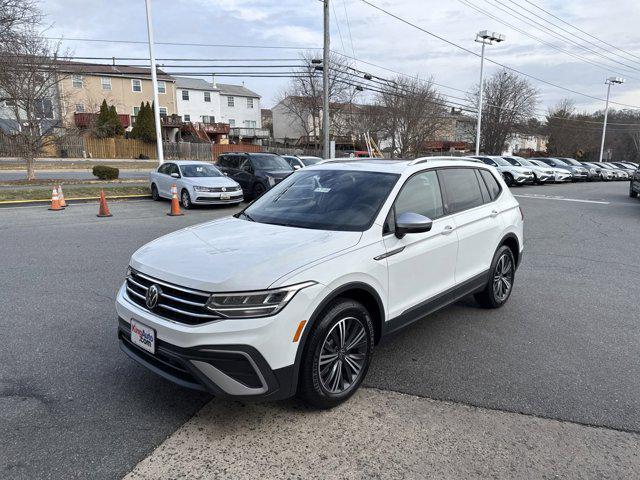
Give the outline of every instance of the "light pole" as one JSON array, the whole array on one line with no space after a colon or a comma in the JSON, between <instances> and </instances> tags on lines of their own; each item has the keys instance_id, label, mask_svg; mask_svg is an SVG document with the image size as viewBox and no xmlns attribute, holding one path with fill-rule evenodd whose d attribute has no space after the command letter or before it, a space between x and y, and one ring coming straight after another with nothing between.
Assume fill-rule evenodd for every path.
<instances>
[{"instance_id":1,"label":"light pole","mask_svg":"<svg viewBox=\"0 0 640 480\"><path fill-rule=\"evenodd\" d=\"M600 152L599 157L599 161L602 162L603 158L604 145L605 141L608 112L611 84L622 84L626 81L622 78L618 77L610 77L606 79L605 83L607 86L606 104L605 109L602 135Z\"/></svg>"},{"instance_id":2,"label":"light pole","mask_svg":"<svg viewBox=\"0 0 640 480\"><path fill-rule=\"evenodd\" d=\"M329 71L330 49L330 34L329 11L329 0L324 0L324 33L323 56L323 106L322 111L323 149L323 156L326 160L331 157L330 149L331 150L329 130L330 121L329 112Z\"/></svg>"},{"instance_id":3,"label":"light pole","mask_svg":"<svg viewBox=\"0 0 640 480\"><path fill-rule=\"evenodd\" d=\"M482 114L483 86L483 78L484 58L485 46L504 41L506 39L505 35L494 32L491 32L484 30L477 33L475 41L482 44L481 51L480 80L479 95L477 108L478 112L476 138L475 155L479 155L480 151L481 118Z\"/></svg>"},{"instance_id":4,"label":"light pole","mask_svg":"<svg viewBox=\"0 0 640 480\"><path fill-rule=\"evenodd\" d=\"M160 165L164 162L163 151L160 116L159 111L158 89L156 69L156 63L154 53L154 46L152 22L151 11L151 0L145 0L148 37L150 61L151 72L154 104L154 110L157 150L158 161Z\"/></svg>"}]
</instances>

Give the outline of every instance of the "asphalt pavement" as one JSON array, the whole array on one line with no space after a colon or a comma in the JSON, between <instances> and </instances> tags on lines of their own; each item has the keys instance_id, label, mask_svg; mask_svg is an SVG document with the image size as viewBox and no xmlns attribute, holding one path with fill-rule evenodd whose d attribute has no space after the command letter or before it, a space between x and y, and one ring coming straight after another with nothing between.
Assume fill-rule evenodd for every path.
<instances>
[{"instance_id":1,"label":"asphalt pavement","mask_svg":"<svg viewBox=\"0 0 640 480\"><path fill-rule=\"evenodd\" d=\"M525 254L509 304L497 311L482 310L469 298L412 326L384 342L376 350L366 385L380 392L393 391L466 405L631 432L640 432L640 330L637 326L640 262L636 249L640 231L640 201L627 198L628 183L607 183L555 185L514 189L525 215ZM95 218L96 204L74 205L63 212L49 212L43 206L0 209L0 301L3 306L0 328L3 346L0 350L0 478L79 478L120 479L205 405L211 397L178 388L133 363L119 351L115 337L116 319L113 303L131 253L146 242L176 229L235 212L233 208L198 209L178 218L165 216L169 203L145 201L110 203L113 218ZM227 403L215 399L208 408L230 409ZM403 442L388 444L389 448L403 449ZM270 435L261 431L261 441L269 443ZM390 396L381 403L391 405L396 397ZM296 448L286 441L276 448ZM600 448L612 448L613 437Z\"/></svg>"}]
</instances>

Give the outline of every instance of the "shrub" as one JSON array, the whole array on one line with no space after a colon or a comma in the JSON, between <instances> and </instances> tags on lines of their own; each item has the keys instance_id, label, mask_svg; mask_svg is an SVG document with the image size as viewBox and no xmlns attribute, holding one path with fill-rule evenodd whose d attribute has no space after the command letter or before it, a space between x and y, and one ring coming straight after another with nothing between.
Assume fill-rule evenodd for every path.
<instances>
[{"instance_id":1,"label":"shrub","mask_svg":"<svg viewBox=\"0 0 640 480\"><path fill-rule=\"evenodd\" d=\"M116 180L119 176L119 169L117 168L107 166L103 165L97 165L93 167L92 172L94 176L102 180Z\"/></svg>"}]
</instances>

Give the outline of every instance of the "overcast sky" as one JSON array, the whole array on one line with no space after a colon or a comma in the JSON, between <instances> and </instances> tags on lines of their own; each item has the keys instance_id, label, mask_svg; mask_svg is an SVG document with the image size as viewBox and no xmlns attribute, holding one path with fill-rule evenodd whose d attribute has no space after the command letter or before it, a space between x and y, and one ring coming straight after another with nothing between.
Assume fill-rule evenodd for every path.
<instances>
[{"instance_id":1,"label":"overcast sky","mask_svg":"<svg viewBox=\"0 0 640 480\"><path fill-rule=\"evenodd\" d=\"M477 52L481 49L473 40L477 31L487 29L506 34L507 42L487 48L487 57L550 82L599 98L605 98L604 78L617 74L626 78L627 83L612 90L612 100L640 107L640 2L636 0L619 0L612 2L588 0L369 0L385 9L451 41ZM275 46L318 47L322 46L322 2L318 0L153 0L153 19L156 42L167 42ZM406 74L417 75L454 88L468 90L479 80L479 58L445 43L405 24L357 0L332 0L332 49ZM48 0L41 5L51 26L47 33L53 37L146 41L144 0L87 1L83 0ZM295 50L157 45L157 58L258 58L295 59L299 52ZM95 43L65 40L64 44L78 56L141 57L149 54L145 44ZM566 97L572 98L580 108L591 111L601 108L603 103L532 80L540 92L540 111ZM271 107L287 81L282 79L244 78L245 85L263 96L263 107ZM537 9L536 5L620 49L616 49L596 41L590 46L582 40L586 35ZM393 73L359 63L359 68L389 78ZM222 83L241 83L243 79L217 78ZM590 52L569 43L568 38L588 46ZM489 18L464 3L487 11L497 19ZM514 27L546 41L550 46L528 37ZM567 39L555 38L543 26L550 28ZM498 68L488 62L485 71L489 75ZM460 92L441 88L442 93L463 96ZM553 46L584 58L580 59L554 49ZM542 24L537 26L525 23L525 19ZM556 22L556 28L544 20Z\"/></svg>"}]
</instances>

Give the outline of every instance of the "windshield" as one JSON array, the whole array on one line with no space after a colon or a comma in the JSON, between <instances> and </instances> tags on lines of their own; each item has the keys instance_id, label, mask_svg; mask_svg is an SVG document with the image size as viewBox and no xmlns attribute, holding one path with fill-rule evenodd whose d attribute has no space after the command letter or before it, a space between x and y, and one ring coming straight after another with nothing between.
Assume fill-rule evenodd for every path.
<instances>
[{"instance_id":1,"label":"windshield","mask_svg":"<svg viewBox=\"0 0 640 480\"><path fill-rule=\"evenodd\" d=\"M495 163L501 166L511 166L511 163L500 157L490 157Z\"/></svg>"},{"instance_id":2,"label":"windshield","mask_svg":"<svg viewBox=\"0 0 640 480\"><path fill-rule=\"evenodd\" d=\"M180 165L180 168L184 177L218 177L222 176L221 172L218 169L211 165L205 164L192 164L188 165Z\"/></svg>"},{"instance_id":3,"label":"windshield","mask_svg":"<svg viewBox=\"0 0 640 480\"><path fill-rule=\"evenodd\" d=\"M568 165L567 162L564 161L557 158L553 158L550 160L552 160L561 165Z\"/></svg>"},{"instance_id":4,"label":"windshield","mask_svg":"<svg viewBox=\"0 0 640 480\"><path fill-rule=\"evenodd\" d=\"M503 157L504 159L512 165L516 166L520 166L520 162L515 159L516 158L507 157Z\"/></svg>"},{"instance_id":5,"label":"windshield","mask_svg":"<svg viewBox=\"0 0 640 480\"><path fill-rule=\"evenodd\" d=\"M563 161L568 164L576 166L582 166L579 162L573 159L567 158L562 158L562 162Z\"/></svg>"},{"instance_id":6,"label":"windshield","mask_svg":"<svg viewBox=\"0 0 640 480\"><path fill-rule=\"evenodd\" d=\"M285 159L277 155L251 155L251 161L254 168L258 170L283 171L292 171L293 169Z\"/></svg>"},{"instance_id":7,"label":"windshield","mask_svg":"<svg viewBox=\"0 0 640 480\"><path fill-rule=\"evenodd\" d=\"M263 195L238 216L250 221L303 228L342 231L363 231L370 227L383 203L400 176L388 173L338 170L299 170Z\"/></svg>"},{"instance_id":8,"label":"windshield","mask_svg":"<svg viewBox=\"0 0 640 480\"><path fill-rule=\"evenodd\" d=\"M544 167L549 167L549 165L547 165L542 162L535 160L529 160L529 162L535 166Z\"/></svg>"},{"instance_id":9,"label":"windshield","mask_svg":"<svg viewBox=\"0 0 640 480\"><path fill-rule=\"evenodd\" d=\"M300 157L300 159L306 167L307 166L314 165L322 161L324 159L317 157Z\"/></svg>"}]
</instances>

